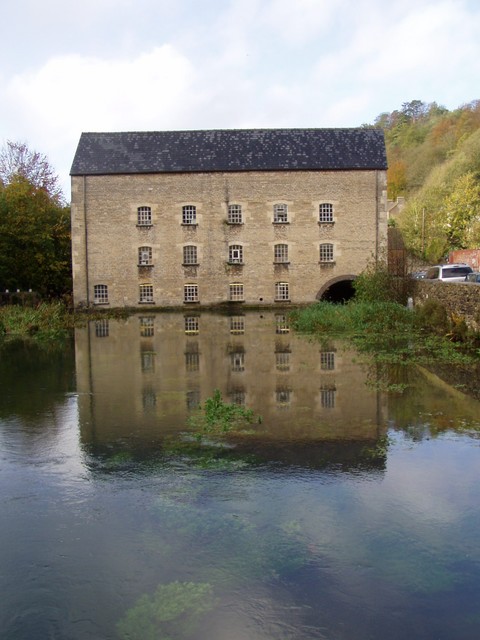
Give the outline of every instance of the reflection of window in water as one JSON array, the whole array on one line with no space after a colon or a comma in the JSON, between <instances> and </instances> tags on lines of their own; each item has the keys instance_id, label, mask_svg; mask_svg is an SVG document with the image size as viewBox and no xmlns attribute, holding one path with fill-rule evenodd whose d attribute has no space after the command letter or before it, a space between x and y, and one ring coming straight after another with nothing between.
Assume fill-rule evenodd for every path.
<instances>
[{"instance_id":1,"label":"reflection of window in water","mask_svg":"<svg viewBox=\"0 0 480 640\"><path fill-rule=\"evenodd\" d=\"M229 402L236 405L243 406L246 404L246 393L244 389L236 388L235 389L229 390L228 393Z\"/></svg>"},{"instance_id":2,"label":"reflection of window in water","mask_svg":"<svg viewBox=\"0 0 480 640\"><path fill-rule=\"evenodd\" d=\"M102 319L95 322L95 336L100 338L103 337L108 337L109 335L109 320L107 319Z\"/></svg>"},{"instance_id":3,"label":"reflection of window in water","mask_svg":"<svg viewBox=\"0 0 480 640\"><path fill-rule=\"evenodd\" d=\"M284 408L290 406L291 400L291 390L283 387L276 388L276 402L279 407Z\"/></svg>"},{"instance_id":4,"label":"reflection of window in water","mask_svg":"<svg viewBox=\"0 0 480 640\"><path fill-rule=\"evenodd\" d=\"M185 363L187 372L192 372L199 371L200 366L199 351L199 347L198 342L194 341L195 342L187 342L185 353Z\"/></svg>"},{"instance_id":5,"label":"reflection of window in water","mask_svg":"<svg viewBox=\"0 0 480 640\"><path fill-rule=\"evenodd\" d=\"M230 316L230 332L233 334L243 334L245 330L245 320L244 316Z\"/></svg>"},{"instance_id":6,"label":"reflection of window in water","mask_svg":"<svg viewBox=\"0 0 480 640\"><path fill-rule=\"evenodd\" d=\"M320 354L320 364L321 370L335 370L335 353L332 351L321 351Z\"/></svg>"},{"instance_id":7,"label":"reflection of window in water","mask_svg":"<svg viewBox=\"0 0 480 640\"><path fill-rule=\"evenodd\" d=\"M155 351L141 351L141 366L142 372L150 372L155 370Z\"/></svg>"},{"instance_id":8,"label":"reflection of window in water","mask_svg":"<svg viewBox=\"0 0 480 640\"><path fill-rule=\"evenodd\" d=\"M198 408L200 404L200 392L197 388L193 390L188 390L186 393L186 406L188 411L194 410Z\"/></svg>"},{"instance_id":9,"label":"reflection of window in water","mask_svg":"<svg viewBox=\"0 0 480 640\"><path fill-rule=\"evenodd\" d=\"M280 371L288 371L290 368L290 352L287 351L283 352L275 352L276 364L276 369Z\"/></svg>"},{"instance_id":10,"label":"reflection of window in water","mask_svg":"<svg viewBox=\"0 0 480 640\"><path fill-rule=\"evenodd\" d=\"M320 388L320 399L322 407L330 409L335 407L336 389L334 385L322 385Z\"/></svg>"},{"instance_id":11,"label":"reflection of window in water","mask_svg":"<svg viewBox=\"0 0 480 640\"><path fill-rule=\"evenodd\" d=\"M140 333L141 337L154 337L154 317L140 317Z\"/></svg>"},{"instance_id":12,"label":"reflection of window in water","mask_svg":"<svg viewBox=\"0 0 480 640\"><path fill-rule=\"evenodd\" d=\"M149 388L145 388L147 389L143 389L142 396L142 403L144 411L148 412L154 410L156 406L156 399L157 401L156 393L153 389Z\"/></svg>"},{"instance_id":13,"label":"reflection of window in water","mask_svg":"<svg viewBox=\"0 0 480 640\"><path fill-rule=\"evenodd\" d=\"M235 351L230 353L231 367L232 372L239 372L244 371L245 365L245 353L242 351Z\"/></svg>"},{"instance_id":14,"label":"reflection of window in water","mask_svg":"<svg viewBox=\"0 0 480 640\"><path fill-rule=\"evenodd\" d=\"M199 331L199 317L197 316L186 316L184 317L185 325L185 333L190 334L197 334Z\"/></svg>"},{"instance_id":15,"label":"reflection of window in water","mask_svg":"<svg viewBox=\"0 0 480 640\"><path fill-rule=\"evenodd\" d=\"M287 316L283 314L276 314L275 316L276 330L276 334L280 334L289 333L289 328L287 320Z\"/></svg>"}]
</instances>

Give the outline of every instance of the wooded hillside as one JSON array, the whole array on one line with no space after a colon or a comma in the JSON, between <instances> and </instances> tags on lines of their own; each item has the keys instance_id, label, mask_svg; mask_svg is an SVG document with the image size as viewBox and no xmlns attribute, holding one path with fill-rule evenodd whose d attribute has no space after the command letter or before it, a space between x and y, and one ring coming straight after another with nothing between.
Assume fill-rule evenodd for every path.
<instances>
[{"instance_id":1,"label":"wooded hillside","mask_svg":"<svg viewBox=\"0 0 480 640\"><path fill-rule=\"evenodd\" d=\"M391 200L404 195L407 205L397 221L406 243L411 252L431 262L437 262L452 249L473 248L480 247L480 100L476 100L451 111L435 103L426 104L419 100L404 103L400 110L379 115L373 124L385 130L388 162L388 196Z\"/></svg>"}]
</instances>

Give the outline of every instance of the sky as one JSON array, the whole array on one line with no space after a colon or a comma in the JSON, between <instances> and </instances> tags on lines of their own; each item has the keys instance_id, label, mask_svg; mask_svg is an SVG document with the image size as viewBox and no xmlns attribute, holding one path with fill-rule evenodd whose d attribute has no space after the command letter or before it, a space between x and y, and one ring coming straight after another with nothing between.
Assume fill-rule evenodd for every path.
<instances>
[{"instance_id":1,"label":"sky","mask_svg":"<svg viewBox=\"0 0 480 640\"><path fill-rule=\"evenodd\" d=\"M17 0L3 3L0 48L0 147L8 141L26 142L31 149L45 154L60 178L65 197L70 198L69 172L81 132L299 127L353 127L373 123L379 114L401 108L402 104L416 99L440 104L451 110L480 97L480 1L471 0L84 0Z\"/></svg>"}]
</instances>

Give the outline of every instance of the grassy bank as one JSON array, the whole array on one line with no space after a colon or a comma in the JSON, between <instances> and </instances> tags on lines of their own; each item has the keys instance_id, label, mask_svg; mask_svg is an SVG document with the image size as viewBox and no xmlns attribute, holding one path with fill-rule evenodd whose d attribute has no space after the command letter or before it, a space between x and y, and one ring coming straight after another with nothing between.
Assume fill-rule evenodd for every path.
<instances>
[{"instance_id":1,"label":"grassy bank","mask_svg":"<svg viewBox=\"0 0 480 640\"><path fill-rule=\"evenodd\" d=\"M326 302L320 302L308 308L292 312L291 317L292 326L297 332L327 338L340 337L350 339L360 352L371 354L377 361L396 363L403 362L431 363L436 361L445 363L462 364L480 360L480 334L469 331L463 322L454 321L438 303L432 302L418 309L411 310L402 305L392 302L361 302L353 301L344 305L337 305Z\"/></svg>"},{"instance_id":2,"label":"grassy bank","mask_svg":"<svg viewBox=\"0 0 480 640\"><path fill-rule=\"evenodd\" d=\"M73 315L62 302L43 302L33 307L21 306L0 306L0 338L15 338L34 337L38 339L56 339L66 336L73 326Z\"/></svg>"}]
</instances>

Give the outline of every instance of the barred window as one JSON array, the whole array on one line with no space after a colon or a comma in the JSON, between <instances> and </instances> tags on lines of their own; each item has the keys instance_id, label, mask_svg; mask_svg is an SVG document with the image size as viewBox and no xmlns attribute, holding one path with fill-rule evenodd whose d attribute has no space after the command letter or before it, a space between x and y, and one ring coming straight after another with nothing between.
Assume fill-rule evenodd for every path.
<instances>
[{"instance_id":1,"label":"barred window","mask_svg":"<svg viewBox=\"0 0 480 640\"><path fill-rule=\"evenodd\" d=\"M182 223L186 225L196 224L196 205L186 205L182 207Z\"/></svg>"},{"instance_id":2,"label":"barred window","mask_svg":"<svg viewBox=\"0 0 480 640\"><path fill-rule=\"evenodd\" d=\"M199 316L184 316L185 334L198 334L199 330Z\"/></svg>"},{"instance_id":3,"label":"barred window","mask_svg":"<svg viewBox=\"0 0 480 640\"><path fill-rule=\"evenodd\" d=\"M284 334L289 333L290 329L289 328L287 317L285 314L276 314L275 316L276 334Z\"/></svg>"},{"instance_id":4,"label":"barred window","mask_svg":"<svg viewBox=\"0 0 480 640\"><path fill-rule=\"evenodd\" d=\"M230 301L244 301L244 285L241 283L231 283L229 286L229 297Z\"/></svg>"},{"instance_id":5,"label":"barred window","mask_svg":"<svg viewBox=\"0 0 480 640\"><path fill-rule=\"evenodd\" d=\"M137 224L140 226L148 226L152 225L152 216L151 207L147 206L142 206L137 208Z\"/></svg>"},{"instance_id":6,"label":"barred window","mask_svg":"<svg viewBox=\"0 0 480 640\"><path fill-rule=\"evenodd\" d=\"M334 262L334 248L333 244L328 243L320 244L320 263L330 262Z\"/></svg>"},{"instance_id":7,"label":"barred window","mask_svg":"<svg viewBox=\"0 0 480 640\"><path fill-rule=\"evenodd\" d=\"M235 388L227 392L230 403L241 406L245 406L246 402L246 391L242 388Z\"/></svg>"},{"instance_id":8,"label":"barred window","mask_svg":"<svg viewBox=\"0 0 480 640\"><path fill-rule=\"evenodd\" d=\"M286 351L281 352L275 352L276 366L277 371L290 371L290 352Z\"/></svg>"},{"instance_id":9,"label":"barred window","mask_svg":"<svg viewBox=\"0 0 480 640\"><path fill-rule=\"evenodd\" d=\"M94 304L108 304L109 300L108 299L108 286L103 284L99 284L94 286Z\"/></svg>"},{"instance_id":10,"label":"barred window","mask_svg":"<svg viewBox=\"0 0 480 640\"><path fill-rule=\"evenodd\" d=\"M198 284L185 284L184 287L184 303L191 303L199 301L198 292Z\"/></svg>"},{"instance_id":11,"label":"barred window","mask_svg":"<svg viewBox=\"0 0 480 640\"><path fill-rule=\"evenodd\" d=\"M241 205L236 204L232 204L228 206L228 224L243 224L242 209Z\"/></svg>"},{"instance_id":12,"label":"barred window","mask_svg":"<svg viewBox=\"0 0 480 640\"><path fill-rule=\"evenodd\" d=\"M154 300L153 295L153 285L149 284L142 284L139 288L139 303L153 303Z\"/></svg>"},{"instance_id":13,"label":"barred window","mask_svg":"<svg viewBox=\"0 0 480 640\"><path fill-rule=\"evenodd\" d=\"M321 406L324 408L330 409L335 407L336 394L336 390L335 386L329 385L323 385L320 389L320 396Z\"/></svg>"},{"instance_id":14,"label":"barred window","mask_svg":"<svg viewBox=\"0 0 480 640\"><path fill-rule=\"evenodd\" d=\"M231 263L242 264L243 262L243 246L239 245L230 245L229 248L229 262Z\"/></svg>"},{"instance_id":15,"label":"barred window","mask_svg":"<svg viewBox=\"0 0 480 640\"><path fill-rule=\"evenodd\" d=\"M245 368L245 353L242 351L235 351L230 354L231 368L232 372L243 372Z\"/></svg>"},{"instance_id":16,"label":"barred window","mask_svg":"<svg viewBox=\"0 0 480 640\"><path fill-rule=\"evenodd\" d=\"M288 223L288 205L283 203L281 204L275 204L273 207L273 223Z\"/></svg>"},{"instance_id":17,"label":"barred window","mask_svg":"<svg viewBox=\"0 0 480 640\"><path fill-rule=\"evenodd\" d=\"M276 244L274 247L274 263L288 263L288 244Z\"/></svg>"},{"instance_id":18,"label":"barred window","mask_svg":"<svg viewBox=\"0 0 480 640\"><path fill-rule=\"evenodd\" d=\"M102 319L95 322L95 336L100 338L109 336L109 320L107 319Z\"/></svg>"},{"instance_id":19,"label":"barred window","mask_svg":"<svg viewBox=\"0 0 480 640\"><path fill-rule=\"evenodd\" d=\"M194 343L197 345L195 350L194 345L190 345L187 349L185 353L185 364L187 372L195 372L199 371L200 367L200 355L198 349L198 344Z\"/></svg>"},{"instance_id":20,"label":"barred window","mask_svg":"<svg viewBox=\"0 0 480 640\"><path fill-rule=\"evenodd\" d=\"M275 301L289 301L289 284L284 282L275 283Z\"/></svg>"},{"instance_id":21,"label":"barred window","mask_svg":"<svg viewBox=\"0 0 480 640\"><path fill-rule=\"evenodd\" d=\"M329 223L333 222L333 205L330 203L321 203L319 206L319 223Z\"/></svg>"},{"instance_id":22,"label":"barred window","mask_svg":"<svg viewBox=\"0 0 480 640\"><path fill-rule=\"evenodd\" d=\"M320 354L320 366L321 370L335 370L335 353L332 351L321 351Z\"/></svg>"},{"instance_id":23,"label":"barred window","mask_svg":"<svg viewBox=\"0 0 480 640\"><path fill-rule=\"evenodd\" d=\"M197 247L194 245L187 245L183 247L183 265L194 265L198 264Z\"/></svg>"},{"instance_id":24,"label":"barred window","mask_svg":"<svg viewBox=\"0 0 480 640\"><path fill-rule=\"evenodd\" d=\"M144 247L139 247L138 252L138 258L140 266L148 266L153 264L152 259L152 248L148 246L142 246Z\"/></svg>"}]
</instances>

